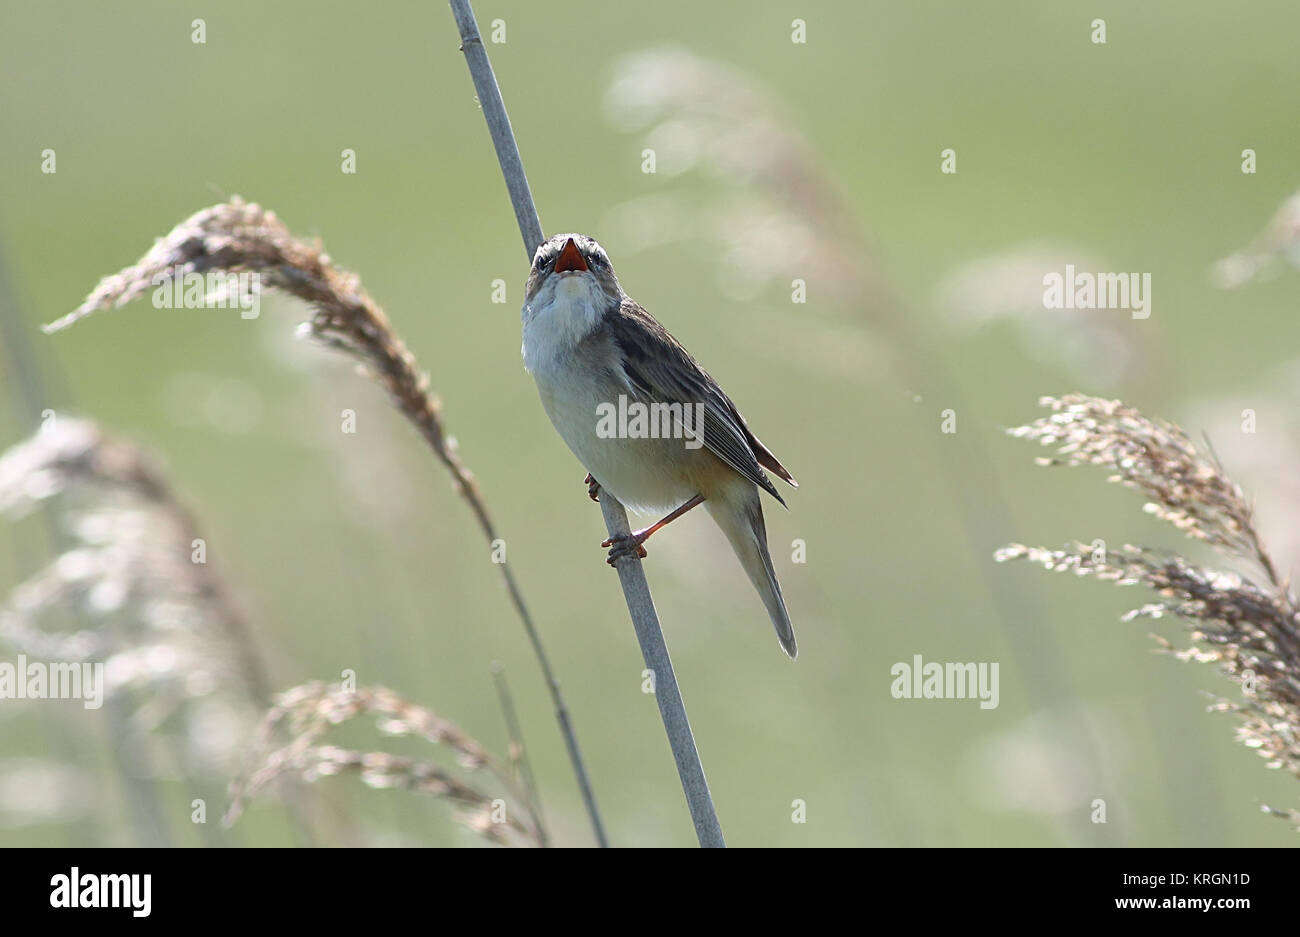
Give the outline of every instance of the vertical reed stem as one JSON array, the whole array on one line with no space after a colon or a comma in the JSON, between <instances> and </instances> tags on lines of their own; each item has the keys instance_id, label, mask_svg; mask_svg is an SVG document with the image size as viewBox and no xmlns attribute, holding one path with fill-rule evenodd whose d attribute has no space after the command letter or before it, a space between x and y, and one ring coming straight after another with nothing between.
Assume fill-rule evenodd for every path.
<instances>
[{"instance_id":1,"label":"vertical reed stem","mask_svg":"<svg viewBox=\"0 0 1300 937\"><path fill-rule=\"evenodd\" d=\"M725 847L722 833L640 559L631 554L615 561L620 581L646 665L653 673L657 701L701 847ZM468 0L449 0L462 40L462 45L514 209L529 263L544 237L505 106ZM609 536L614 537L631 533L624 507L604 489L600 501ZM579 781L603 846L603 834L576 743L567 724L567 713L562 720ZM563 705L539 644L534 641L559 711Z\"/></svg>"}]
</instances>

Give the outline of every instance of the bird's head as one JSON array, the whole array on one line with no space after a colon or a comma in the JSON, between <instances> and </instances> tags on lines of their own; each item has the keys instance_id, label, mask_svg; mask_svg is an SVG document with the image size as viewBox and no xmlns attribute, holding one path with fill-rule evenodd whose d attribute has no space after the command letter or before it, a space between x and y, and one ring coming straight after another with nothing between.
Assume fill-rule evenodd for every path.
<instances>
[{"instance_id":1,"label":"bird's head","mask_svg":"<svg viewBox=\"0 0 1300 937\"><path fill-rule=\"evenodd\" d=\"M557 299L584 300L602 308L617 304L622 300L623 292L606 252L594 239L578 232L554 235L537 248L525 290L525 303L548 305Z\"/></svg>"}]
</instances>

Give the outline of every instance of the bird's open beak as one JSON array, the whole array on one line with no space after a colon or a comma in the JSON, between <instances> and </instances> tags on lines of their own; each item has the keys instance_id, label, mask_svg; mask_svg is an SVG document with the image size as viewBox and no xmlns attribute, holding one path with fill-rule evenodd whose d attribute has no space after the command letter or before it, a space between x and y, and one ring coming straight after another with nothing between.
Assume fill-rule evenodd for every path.
<instances>
[{"instance_id":1,"label":"bird's open beak","mask_svg":"<svg viewBox=\"0 0 1300 937\"><path fill-rule=\"evenodd\" d=\"M556 260L554 271L558 273L573 271L586 272L589 268L573 239L569 238Z\"/></svg>"}]
</instances>

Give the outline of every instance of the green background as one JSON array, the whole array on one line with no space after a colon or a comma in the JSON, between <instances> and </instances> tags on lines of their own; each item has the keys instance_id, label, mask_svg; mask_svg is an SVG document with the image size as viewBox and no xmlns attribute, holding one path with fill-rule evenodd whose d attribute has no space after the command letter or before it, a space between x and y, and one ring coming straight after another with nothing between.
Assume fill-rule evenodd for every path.
<instances>
[{"instance_id":1,"label":"green background","mask_svg":"<svg viewBox=\"0 0 1300 937\"><path fill-rule=\"evenodd\" d=\"M1181 539L1095 470L1046 472L1002 429L1037 417L1036 398L1075 390L1115 397L1213 436L1229 470L1255 499L1287 569L1300 498L1273 456L1295 448L1295 273L1230 293L1210 285L1209 264L1253 239L1296 185L1299 8L1293 3L590 3L478 3L480 25L505 18L508 41L489 46L546 231L583 230L603 241L626 288L699 357L802 484L785 511L768 501L768 532L802 650L796 664L781 655L761 605L705 514L695 513L656 537L646 566L724 828L731 845L1289 845L1295 833L1258 806L1295 804L1296 782L1233 741L1232 717L1205 713L1205 692L1234 693L1210 668L1153 655L1148 625L1117 620L1149 596L991 561L1002 543L1106 539L1182 548ZM305 309L277 296L253 322L222 311L156 311L146 300L47 338L37 331L195 210L234 194L263 203L361 277L430 376L465 460L479 479L560 676L615 845L691 845L694 837L616 578L603 564L603 524L521 365L518 310L528 266L445 3L51 3L0 12L0 230L18 309L56 410L90 416L162 457L254 623L280 688L350 670L443 713L498 752L507 744L488 665L504 662L555 840L569 846L592 841L543 685L478 528L415 433L349 365L292 338ZM675 196L707 206L747 198L747 186L707 172L643 174L644 132L617 128L604 102L620 56L669 43L748 73L840 201L915 348L911 376L880 364L900 353L880 311L835 301L812 279L806 305L792 305L784 270L744 299L722 287L716 239L683 229L642 249L622 248L614 207L642 196ZM1109 333L1135 357L1123 375L1067 366L1079 336L1037 309L1048 349L1025 342L1017 320L962 327L941 285L953 270L1029 244L1063 245L1105 269L1153 274L1151 318L1107 317ZM96 795L77 821L28 823L11 802L0 843L135 843L91 715L68 709L64 745L29 708L2 722L0 757L65 761L93 783ZM365 842L473 845L443 803L342 778L323 782ZM892 699L890 666L918 654L931 661L999 661L1002 705ZM20 525L0 542L0 575L16 582L48 561ZM236 828L245 844L292 843L280 812L265 799ZM3 442L15 443L33 430L16 390L12 347L4 357ZM184 782L162 780L173 842L198 845ZM1257 409L1257 435L1235 431L1241 406ZM939 173L940 150L958 151L957 175ZM358 411L356 435L338 431L342 408ZM207 44L190 43L190 20L206 18ZM956 410L958 433L940 434L940 411ZM1258 174L1239 171L1245 147L1258 151ZM357 151L357 174L339 172L342 149ZM1090 42L1092 19L1107 20L1107 44ZM39 172L44 148L57 150L57 174ZM807 44L790 42L793 18L807 20ZM793 539L807 541L807 564L789 562ZM1089 822L1095 798L1107 802L1107 823ZM496 278L507 281L507 304L489 301ZM807 823L790 822L793 800L806 801Z\"/></svg>"}]
</instances>

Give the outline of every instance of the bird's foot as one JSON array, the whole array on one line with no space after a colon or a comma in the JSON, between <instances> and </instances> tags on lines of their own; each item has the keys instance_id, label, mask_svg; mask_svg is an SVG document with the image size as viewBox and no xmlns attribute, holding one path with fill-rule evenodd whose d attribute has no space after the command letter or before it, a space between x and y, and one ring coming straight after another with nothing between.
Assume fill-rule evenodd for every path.
<instances>
[{"instance_id":1,"label":"bird's foot","mask_svg":"<svg viewBox=\"0 0 1300 937\"><path fill-rule=\"evenodd\" d=\"M600 485L589 472L584 480L588 487L588 494L592 501L599 502L599 497Z\"/></svg>"},{"instance_id":2,"label":"bird's foot","mask_svg":"<svg viewBox=\"0 0 1300 937\"><path fill-rule=\"evenodd\" d=\"M642 544L649 535L648 530L644 530L609 538L602 542L601 546L610 548L607 563L614 567L617 560L635 553L639 558L646 558L647 552Z\"/></svg>"}]
</instances>

